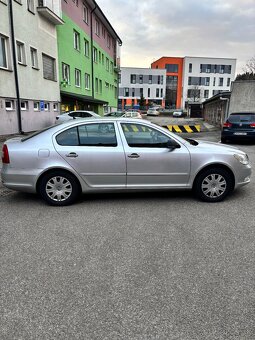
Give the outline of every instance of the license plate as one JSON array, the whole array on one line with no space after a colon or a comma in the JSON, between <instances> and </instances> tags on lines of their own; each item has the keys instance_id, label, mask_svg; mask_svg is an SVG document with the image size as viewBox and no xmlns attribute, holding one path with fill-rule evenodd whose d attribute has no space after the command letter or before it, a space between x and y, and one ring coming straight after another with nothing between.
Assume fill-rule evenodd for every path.
<instances>
[{"instance_id":1,"label":"license plate","mask_svg":"<svg viewBox=\"0 0 255 340\"><path fill-rule=\"evenodd\" d=\"M245 132L235 132L234 135L247 135L247 133Z\"/></svg>"}]
</instances>

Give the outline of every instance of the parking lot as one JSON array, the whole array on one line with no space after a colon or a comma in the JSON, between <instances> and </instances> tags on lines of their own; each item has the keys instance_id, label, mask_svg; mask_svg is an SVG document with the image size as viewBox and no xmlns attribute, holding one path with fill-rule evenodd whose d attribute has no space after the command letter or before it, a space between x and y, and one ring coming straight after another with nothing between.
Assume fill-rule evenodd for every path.
<instances>
[{"instance_id":1,"label":"parking lot","mask_svg":"<svg viewBox=\"0 0 255 340\"><path fill-rule=\"evenodd\" d=\"M251 340L255 338L254 318L255 220L254 215L255 203L254 196L255 184L253 171L251 184L236 191L223 202L214 204L198 202L190 192L167 192L89 195L82 197L77 204L61 208L47 206L38 196L13 192L0 186L1 280L1 316L0 339L143 339L178 339L182 340L201 339L240 339ZM185 136L219 142L220 130L211 131L203 129L201 133L185 134ZM254 145L242 144L237 146L247 152L254 169L255 163Z\"/></svg>"}]
</instances>

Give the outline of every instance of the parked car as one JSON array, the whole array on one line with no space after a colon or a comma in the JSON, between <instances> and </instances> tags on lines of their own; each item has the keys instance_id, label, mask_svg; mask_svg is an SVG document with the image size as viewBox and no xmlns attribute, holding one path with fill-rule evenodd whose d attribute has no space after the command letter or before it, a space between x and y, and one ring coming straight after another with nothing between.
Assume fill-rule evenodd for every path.
<instances>
[{"instance_id":1,"label":"parked car","mask_svg":"<svg viewBox=\"0 0 255 340\"><path fill-rule=\"evenodd\" d=\"M118 111L116 112L111 112L104 115L104 117L120 117L133 118L137 118L141 119L142 118L142 114L141 116L140 112L136 111Z\"/></svg>"},{"instance_id":2,"label":"parked car","mask_svg":"<svg viewBox=\"0 0 255 340\"><path fill-rule=\"evenodd\" d=\"M74 119L81 118L101 118L101 116L94 112L92 111L79 110L75 111L69 111L56 116L56 123L62 123L62 122Z\"/></svg>"},{"instance_id":3,"label":"parked car","mask_svg":"<svg viewBox=\"0 0 255 340\"><path fill-rule=\"evenodd\" d=\"M26 192L37 193L50 205L62 206L73 203L81 193L113 191L168 189L192 189L200 200L211 202L218 202L224 199L234 189L249 183L251 174L251 168L248 157L243 151L233 147L216 143L185 139L163 128L148 121L124 118L103 118L101 119L79 119L52 126L24 138L19 137L10 139L4 143L2 151L2 168L1 173L3 185L10 189Z\"/></svg>"},{"instance_id":4,"label":"parked car","mask_svg":"<svg viewBox=\"0 0 255 340\"><path fill-rule=\"evenodd\" d=\"M179 110L180 111L174 111L173 113L173 117L183 117L184 115L183 116L183 111Z\"/></svg>"},{"instance_id":5,"label":"parked car","mask_svg":"<svg viewBox=\"0 0 255 340\"><path fill-rule=\"evenodd\" d=\"M110 112L105 114L104 116L107 117L123 117L121 116L125 115L125 111L113 111L115 112Z\"/></svg>"},{"instance_id":6,"label":"parked car","mask_svg":"<svg viewBox=\"0 0 255 340\"><path fill-rule=\"evenodd\" d=\"M159 107L152 107L148 109L147 112L147 116L157 116L160 114L160 110Z\"/></svg>"},{"instance_id":7,"label":"parked car","mask_svg":"<svg viewBox=\"0 0 255 340\"><path fill-rule=\"evenodd\" d=\"M225 143L237 140L254 141L255 141L255 112L251 113L243 112L239 112L235 113L231 113L224 124L221 133L221 143Z\"/></svg>"}]
</instances>

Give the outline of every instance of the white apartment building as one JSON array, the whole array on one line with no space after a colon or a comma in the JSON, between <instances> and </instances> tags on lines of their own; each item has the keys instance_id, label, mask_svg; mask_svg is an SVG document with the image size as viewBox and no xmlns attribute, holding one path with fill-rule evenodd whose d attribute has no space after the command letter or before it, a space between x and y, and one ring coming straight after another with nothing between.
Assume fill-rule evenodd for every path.
<instances>
[{"instance_id":1,"label":"white apartment building","mask_svg":"<svg viewBox=\"0 0 255 340\"><path fill-rule=\"evenodd\" d=\"M231 83L235 79L236 63L236 59L201 57L191 57L187 56L184 57L183 70L183 80L182 103L183 108L193 104L198 104L221 92L230 91Z\"/></svg>"},{"instance_id":2,"label":"white apartment building","mask_svg":"<svg viewBox=\"0 0 255 340\"><path fill-rule=\"evenodd\" d=\"M64 24L61 18L61 0L50 0L28 1L18 0L14 1L0 0L0 11L1 15L0 28L0 135L13 134L19 132L24 132L37 130L50 125L54 123L56 115L59 114L60 106L59 80L58 73L58 58L56 25Z\"/></svg>"},{"instance_id":3,"label":"white apartment building","mask_svg":"<svg viewBox=\"0 0 255 340\"><path fill-rule=\"evenodd\" d=\"M145 98L146 106L154 103L158 105L164 106L164 102L166 85L166 69L137 68L129 67L121 67L121 70L119 80L119 102L118 106L123 109L132 107L139 104L141 97Z\"/></svg>"}]
</instances>

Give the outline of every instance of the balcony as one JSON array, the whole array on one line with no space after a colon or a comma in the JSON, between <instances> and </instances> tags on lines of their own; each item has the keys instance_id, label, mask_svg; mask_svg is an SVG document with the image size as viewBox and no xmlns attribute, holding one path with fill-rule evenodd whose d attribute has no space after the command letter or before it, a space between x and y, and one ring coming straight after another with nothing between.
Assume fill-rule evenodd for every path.
<instances>
[{"instance_id":1,"label":"balcony","mask_svg":"<svg viewBox=\"0 0 255 340\"><path fill-rule=\"evenodd\" d=\"M58 0L38 0L38 5L37 9L38 13L44 17L44 18L50 22L55 25L60 25L64 23L60 16L61 16L61 8L60 1Z\"/></svg>"}]
</instances>

